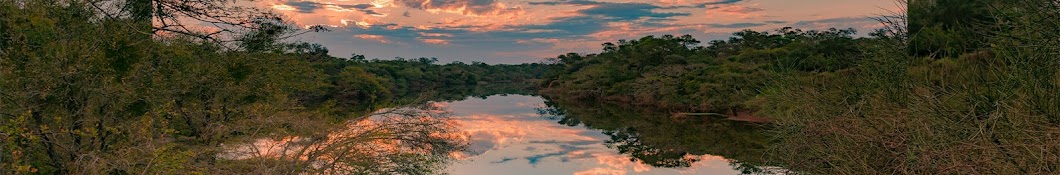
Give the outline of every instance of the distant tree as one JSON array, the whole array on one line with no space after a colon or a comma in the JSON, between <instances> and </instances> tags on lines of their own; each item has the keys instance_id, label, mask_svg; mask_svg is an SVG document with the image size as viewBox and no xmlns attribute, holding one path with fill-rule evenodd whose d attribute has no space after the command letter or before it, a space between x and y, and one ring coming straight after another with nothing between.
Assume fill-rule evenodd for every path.
<instances>
[{"instance_id":1,"label":"distant tree","mask_svg":"<svg viewBox=\"0 0 1060 175\"><path fill-rule=\"evenodd\" d=\"M364 55L360 55L355 53L350 55L352 56L349 59L356 62L366 62L366 57Z\"/></svg>"}]
</instances>

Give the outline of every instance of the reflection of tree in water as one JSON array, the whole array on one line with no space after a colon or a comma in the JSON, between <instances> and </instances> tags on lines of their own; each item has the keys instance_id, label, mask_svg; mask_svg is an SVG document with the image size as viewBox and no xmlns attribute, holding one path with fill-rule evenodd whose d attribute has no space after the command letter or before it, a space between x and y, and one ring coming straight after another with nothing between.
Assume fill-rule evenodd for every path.
<instances>
[{"instance_id":1,"label":"reflection of tree in water","mask_svg":"<svg viewBox=\"0 0 1060 175\"><path fill-rule=\"evenodd\" d=\"M546 102L546 107L538 109L540 114L567 126L583 125L588 128L601 130L611 138L605 142L606 146L629 156L631 160L657 167L674 168L690 167L695 163L702 160L704 155L713 155L725 157L733 168L746 174L765 173L760 167L766 165L763 153L768 137L763 125L729 120L722 118L698 116L675 116L671 114L635 107L579 101L572 102L550 99Z\"/></svg>"},{"instance_id":2,"label":"reflection of tree in water","mask_svg":"<svg viewBox=\"0 0 1060 175\"><path fill-rule=\"evenodd\" d=\"M646 145L639 137L637 132L627 129L612 131L604 131L604 134L610 136L611 140L606 141L605 145L613 149L617 149L620 154L632 155L631 161L639 161L657 167L675 168L682 167L690 167L692 163L700 161L700 159L683 150L673 149L664 149L655 147L651 145Z\"/></svg>"},{"instance_id":3,"label":"reflection of tree in water","mask_svg":"<svg viewBox=\"0 0 1060 175\"><path fill-rule=\"evenodd\" d=\"M246 164L246 168L261 167L283 167L256 171L265 174L296 174L300 173L321 174L436 174L438 170L442 170L447 163L463 153L467 145L467 137L459 134L451 134L455 128L442 110L426 105L421 107L409 107L385 109L363 118L350 121L343 127L309 136L289 136L282 139L259 139L253 143L229 147L220 157Z\"/></svg>"},{"instance_id":4,"label":"reflection of tree in water","mask_svg":"<svg viewBox=\"0 0 1060 175\"><path fill-rule=\"evenodd\" d=\"M436 174L453 160L468 156L468 136L462 134L455 134L456 129L445 110L434 105L429 101L458 101L470 98L484 98L498 94L532 94L532 86L525 84L490 84L491 85L445 87L423 92L402 95L383 103L368 106L388 106L388 104L420 104L416 105L384 109L367 116L349 120L340 127L320 127L317 132L309 134L283 134L270 138L251 140L227 148L217 155L233 165L235 172L252 172L250 174ZM325 126L325 121L304 121Z\"/></svg>"}]
</instances>

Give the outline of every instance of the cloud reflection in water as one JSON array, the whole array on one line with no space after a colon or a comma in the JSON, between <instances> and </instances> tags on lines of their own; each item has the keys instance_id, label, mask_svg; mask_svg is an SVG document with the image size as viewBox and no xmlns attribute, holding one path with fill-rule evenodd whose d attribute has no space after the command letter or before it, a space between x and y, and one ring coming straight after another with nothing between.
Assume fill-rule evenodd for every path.
<instances>
[{"instance_id":1,"label":"cloud reflection in water","mask_svg":"<svg viewBox=\"0 0 1060 175\"><path fill-rule=\"evenodd\" d=\"M452 118L460 130L470 135L469 145L473 154L468 160L452 165L449 169L451 174L575 174L579 175L610 174L740 174L729 165L729 161L723 157L709 155L695 156L699 161L686 168L656 168L633 159L603 144L611 138L600 131L578 126L572 127L560 124L537 113L536 109L544 106L544 101L541 97L523 96L493 96L486 99L473 99L443 104L453 114Z\"/></svg>"}]
</instances>

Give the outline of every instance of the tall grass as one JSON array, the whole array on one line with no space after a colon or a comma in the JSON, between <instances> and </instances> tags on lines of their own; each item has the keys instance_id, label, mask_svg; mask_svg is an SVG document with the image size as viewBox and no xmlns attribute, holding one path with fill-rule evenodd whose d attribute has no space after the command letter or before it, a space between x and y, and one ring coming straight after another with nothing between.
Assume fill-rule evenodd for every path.
<instances>
[{"instance_id":1,"label":"tall grass","mask_svg":"<svg viewBox=\"0 0 1060 175\"><path fill-rule=\"evenodd\" d=\"M1057 36L1060 32L1057 0L1019 0L991 4L997 26L978 26L999 29L979 34L987 40L989 47L951 57L937 59L906 56L905 47L878 47L865 49L867 57L856 69L833 73L822 73L779 80L781 84L768 90L752 103L761 107L758 114L769 117L779 125L775 131L775 144L770 153L785 167L798 172L814 174L1054 174L1060 171L1060 98L1060 53Z\"/></svg>"}]
</instances>

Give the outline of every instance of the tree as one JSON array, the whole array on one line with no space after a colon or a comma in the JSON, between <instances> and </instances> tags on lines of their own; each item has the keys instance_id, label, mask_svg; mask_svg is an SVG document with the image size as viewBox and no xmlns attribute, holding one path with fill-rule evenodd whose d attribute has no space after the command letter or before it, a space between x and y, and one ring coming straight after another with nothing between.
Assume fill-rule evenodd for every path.
<instances>
[{"instance_id":1,"label":"tree","mask_svg":"<svg viewBox=\"0 0 1060 175\"><path fill-rule=\"evenodd\" d=\"M170 36L179 35L216 43L242 42L240 36L257 31L272 30L276 26L263 25L264 21L274 22L279 21L284 21L280 15L273 13L267 9L235 5L242 0L199 0L195 1L175 0L91 0L84 4L72 3L76 5L83 5L88 9L92 9L102 17L113 20L123 20L129 22L129 25L140 29L137 33L143 36ZM323 26L311 26L309 31L327 31ZM299 34L297 33L290 33L287 37Z\"/></svg>"}]
</instances>

